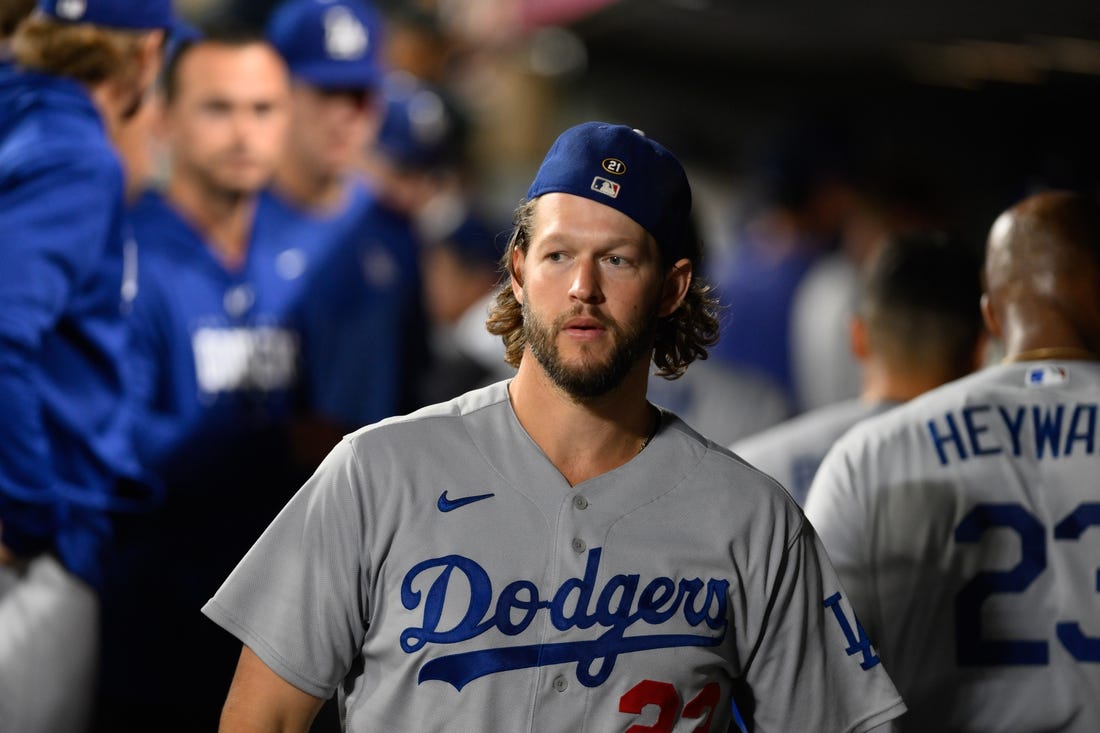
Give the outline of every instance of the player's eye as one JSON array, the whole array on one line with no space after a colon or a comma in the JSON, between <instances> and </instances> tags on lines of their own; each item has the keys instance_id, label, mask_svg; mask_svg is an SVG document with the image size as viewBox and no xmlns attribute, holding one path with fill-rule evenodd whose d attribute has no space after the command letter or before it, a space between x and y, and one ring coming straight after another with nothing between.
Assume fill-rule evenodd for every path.
<instances>
[{"instance_id":1,"label":"player's eye","mask_svg":"<svg viewBox=\"0 0 1100 733\"><path fill-rule=\"evenodd\" d=\"M615 270L624 270L636 267L638 261L629 255L617 254L608 254L602 259L606 266Z\"/></svg>"},{"instance_id":2,"label":"player's eye","mask_svg":"<svg viewBox=\"0 0 1100 733\"><path fill-rule=\"evenodd\" d=\"M560 252L552 252L547 255L547 259L552 262L559 262L563 261L565 257L564 253Z\"/></svg>"},{"instance_id":3,"label":"player's eye","mask_svg":"<svg viewBox=\"0 0 1100 733\"><path fill-rule=\"evenodd\" d=\"M223 100L211 100L201 104L201 110L206 114L212 116L227 116L231 111L231 105L227 102Z\"/></svg>"}]
</instances>

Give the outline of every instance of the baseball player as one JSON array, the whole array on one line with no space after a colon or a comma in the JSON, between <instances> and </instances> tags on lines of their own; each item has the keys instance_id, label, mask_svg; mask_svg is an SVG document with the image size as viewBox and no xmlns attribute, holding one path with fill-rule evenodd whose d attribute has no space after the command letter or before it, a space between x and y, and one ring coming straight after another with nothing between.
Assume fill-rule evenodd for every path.
<instances>
[{"instance_id":1,"label":"baseball player","mask_svg":"<svg viewBox=\"0 0 1100 733\"><path fill-rule=\"evenodd\" d=\"M1100 205L1091 197L1061 191L1029 197L997 218L988 237L982 310L991 333L1004 341L1005 362L942 387L852 429L827 456L809 492L806 510L824 543L911 711L897 724L900 731L1058 731L1078 733L1100 730L1100 631L1096 577L1100 545L1100 493L1096 484L1100 341Z\"/></svg>"},{"instance_id":2,"label":"baseball player","mask_svg":"<svg viewBox=\"0 0 1100 733\"><path fill-rule=\"evenodd\" d=\"M692 195L682 167L665 148L630 127L590 122L566 130L551 147L528 192L505 257L510 275L490 317L490 329L504 338L517 376L421 411L364 428L340 443L202 610L246 644L222 715L222 731L265 730L305 731L322 700L338 690L347 731L734 731L736 714L755 731L865 731L900 714L905 708L857 621L809 524L778 485L644 399L650 360L670 375L679 373L713 341L717 324L708 290L691 276L701 254L695 240L685 237Z\"/></svg>"},{"instance_id":3,"label":"baseball player","mask_svg":"<svg viewBox=\"0 0 1100 733\"><path fill-rule=\"evenodd\" d=\"M302 302L303 350L311 406L337 428L326 450L346 431L418 406L414 391L427 349L417 242L408 217L388 207L354 170L378 123L378 96L384 73L381 57L382 23L372 8L356 0L286 0L276 8L267 25L267 37L283 56L291 71L291 120L287 148L270 191L262 195L258 214L283 236L286 262L310 262L303 279L308 295Z\"/></svg>"},{"instance_id":4,"label":"baseball player","mask_svg":"<svg viewBox=\"0 0 1100 733\"><path fill-rule=\"evenodd\" d=\"M287 124L288 86L286 67L277 52L262 38L237 35L189 39L178 44L164 71L162 122L171 171L164 191L147 191L129 212L140 253L137 292L131 315L133 353L129 378L138 396L140 416L136 442L143 461L162 478L168 496L163 508L127 536L111 564L111 585L104 599L105 644L98 727L104 731L144 730L155 715L158 730L208 730L215 727L225 690L220 678L230 676L238 652L196 612L297 486L288 433L300 399L300 331L291 315L304 284L281 258L281 234L255 215L257 193L270 177L283 148ZM166 649L173 649L171 663L162 661Z\"/></svg>"},{"instance_id":5,"label":"baseball player","mask_svg":"<svg viewBox=\"0 0 1100 733\"><path fill-rule=\"evenodd\" d=\"M424 294L426 310L431 320L432 370L422 379L421 396L428 402L446 401L475 388L488 385L514 375L515 370L504 362L501 341L484 329L489 305L495 297L500 281L499 262L507 232L494 226L468 202L455 197L447 207L429 207L429 213L421 217L418 229L423 235L422 265L425 285Z\"/></svg>"},{"instance_id":6,"label":"baseball player","mask_svg":"<svg viewBox=\"0 0 1100 733\"><path fill-rule=\"evenodd\" d=\"M103 557L125 515L146 509L151 502L130 441L131 413L124 375L126 336L122 313L129 295L123 209L124 175L109 134L137 111L159 68L164 31L172 21L169 1L87 0L78 4L39 0L38 11L16 26L10 47L14 63L0 63L0 279L0 571L0 730L25 733L82 731L92 702L98 635L96 629Z\"/></svg>"},{"instance_id":7,"label":"baseball player","mask_svg":"<svg viewBox=\"0 0 1100 733\"><path fill-rule=\"evenodd\" d=\"M885 242L863 272L859 301L850 326L852 352L863 366L861 397L813 410L759 434L732 444L731 450L781 483L801 505L804 501L813 477L832 444L858 421L883 412L945 382L967 375L982 364L984 342L980 307L980 264L968 250L941 234L928 232L900 235Z\"/></svg>"}]
</instances>

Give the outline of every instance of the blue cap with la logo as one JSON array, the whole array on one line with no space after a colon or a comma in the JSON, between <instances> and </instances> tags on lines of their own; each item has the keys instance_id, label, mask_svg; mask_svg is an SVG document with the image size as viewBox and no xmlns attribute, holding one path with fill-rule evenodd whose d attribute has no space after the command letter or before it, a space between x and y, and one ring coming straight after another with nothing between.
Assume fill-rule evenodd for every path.
<instances>
[{"instance_id":1,"label":"blue cap with la logo","mask_svg":"<svg viewBox=\"0 0 1100 733\"><path fill-rule=\"evenodd\" d=\"M680 163L670 151L635 128L601 122L587 122L565 130L551 146L528 191L527 198L532 199L547 193L562 192L584 197L618 210L628 216L652 234L667 257L686 256L685 237L689 234L692 197L688 179Z\"/></svg>"},{"instance_id":2,"label":"blue cap with la logo","mask_svg":"<svg viewBox=\"0 0 1100 733\"><path fill-rule=\"evenodd\" d=\"M267 38L284 58L293 76L317 87L327 89L373 89L380 85L385 73L380 55L382 28L381 20L374 9L357 0L287 0L276 8L268 22Z\"/></svg>"},{"instance_id":3,"label":"blue cap with la logo","mask_svg":"<svg viewBox=\"0 0 1100 733\"><path fill-rule=\"evenodd\" d=\"M122 29L138 30L171 29L175 24L171 0L38 0L37 6L40 11L61 21L72 23L84 23Z\"/></svg>"}]
</instances>

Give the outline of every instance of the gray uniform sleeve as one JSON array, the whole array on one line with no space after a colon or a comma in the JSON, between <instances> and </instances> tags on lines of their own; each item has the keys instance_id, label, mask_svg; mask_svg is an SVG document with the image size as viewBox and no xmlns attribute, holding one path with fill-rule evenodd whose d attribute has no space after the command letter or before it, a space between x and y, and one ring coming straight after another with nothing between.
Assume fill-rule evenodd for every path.
<instances>
[{"instance_id":1,"label":"gray uniform sleeve","mask_svg":"<svg viewBox=\"0 0 1100 733\"><path fill-rule=\"evenodd\" d=\"M905 706L857 621L834 569L812 527L802 519L779 561L755 653L746 670L746 678L756 697L752 713L758 733L801 730L843 733L863 733L904 713Z\"/></svg>"},{"instance_id":2,"label":"gray uniform sleeve","mask_svg":"<svg viewBox=\"0 0 1100 733\"><path fill-rule=\"evenodd\" d=\"M873 638L877 638L882 629L869 573L872 564L869 552L870 540L866 533L873 524L866 514L866 504L860 497L860 471L856 469L851 440L843 438L826 456L811 485L805 504L805 513L820 538L848 594L850 601Z\"/></svg>"},{"instance_id":3,"label":"gray uniform sleeve","mask_svg":"<svg viewBox=\"0 0 1100 733\"><path fill-rule=\"evenodd\" d=\"M291 500L201 611L248 646L278 675L301 690L320 698L329 698L351 666L362 645L366 627L367 607L364 554L365 520L360 483L362 474L346 438L331 452L314 475Z\"/></svg>"}]
</instances>

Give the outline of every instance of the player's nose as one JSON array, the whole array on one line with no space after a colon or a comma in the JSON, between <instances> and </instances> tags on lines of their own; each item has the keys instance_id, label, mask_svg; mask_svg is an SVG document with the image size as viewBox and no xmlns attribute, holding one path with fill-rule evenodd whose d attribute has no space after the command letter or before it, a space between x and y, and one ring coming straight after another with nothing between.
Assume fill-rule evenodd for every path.
<instances>
[{"instance_id":1,"label":"player's nose","mask_svg":"<svg viewBox=\"0 0 1100 733\"><path fill-rule=\"evenodd\" d=\"M597 263L580 257L575 264L569 292L570 298L586 303L602 301L602 292L599 282Z\"/></svg>"}]
</instances>

